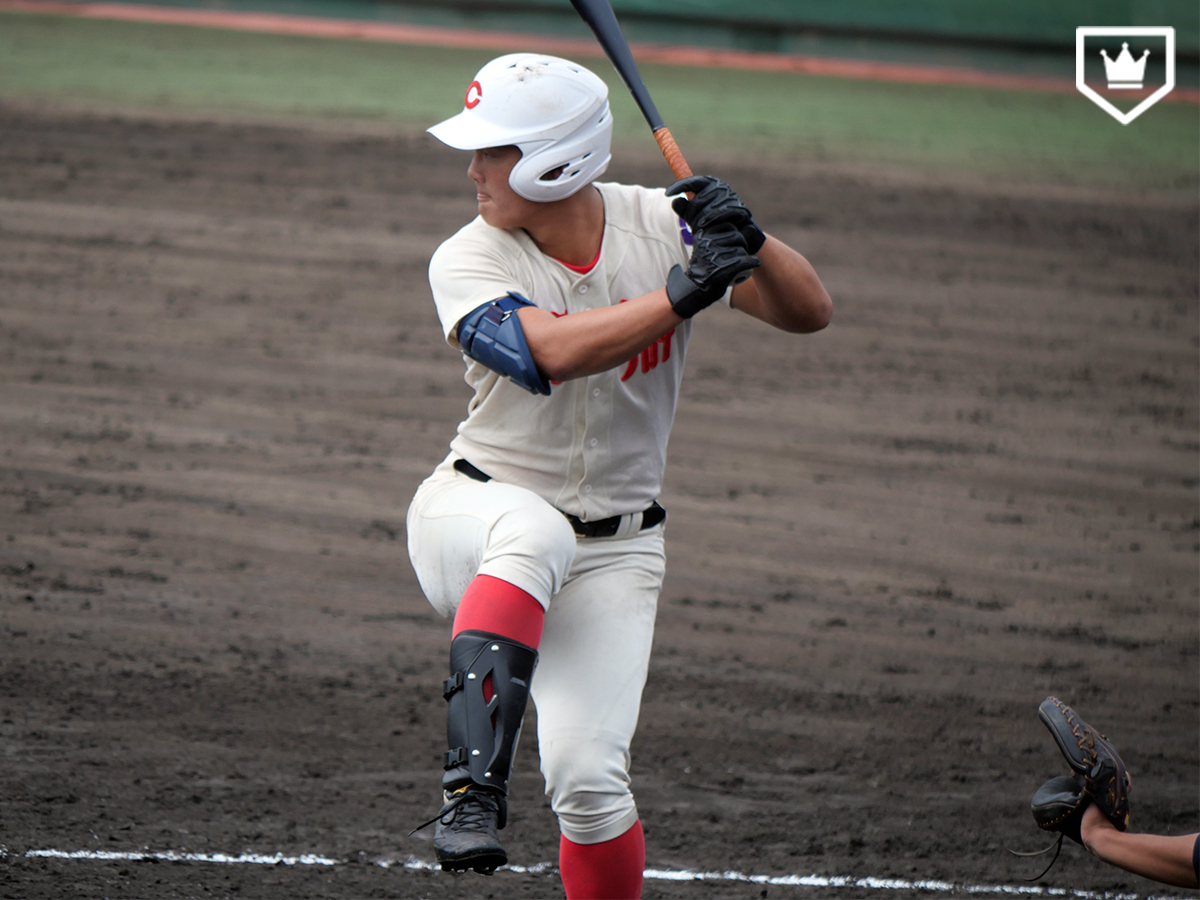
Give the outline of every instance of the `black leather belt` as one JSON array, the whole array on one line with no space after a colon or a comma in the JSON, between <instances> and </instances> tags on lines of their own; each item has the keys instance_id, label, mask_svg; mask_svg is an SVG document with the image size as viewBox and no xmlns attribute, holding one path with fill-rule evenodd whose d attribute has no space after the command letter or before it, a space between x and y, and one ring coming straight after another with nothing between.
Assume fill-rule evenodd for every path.
<instances>
[{"instance_id":1,"label":"black leather belt","mask_svg":"<svg viewBox=\"0 0 1200 900\"><path fill-rule=\"evenodd\" d=\"M571 525L576 535L580 537L591 538L613 537L619 531L623 516L616 516L596 521L586 522L573 515L560 511ZM643 511L641 529L651 528L666 519L666 510L656 501L650 507ZM484 482L490 481L491 477L464 459L459 458L452 464L455 470L477 481Z\"/></svg>"}]
</instances>

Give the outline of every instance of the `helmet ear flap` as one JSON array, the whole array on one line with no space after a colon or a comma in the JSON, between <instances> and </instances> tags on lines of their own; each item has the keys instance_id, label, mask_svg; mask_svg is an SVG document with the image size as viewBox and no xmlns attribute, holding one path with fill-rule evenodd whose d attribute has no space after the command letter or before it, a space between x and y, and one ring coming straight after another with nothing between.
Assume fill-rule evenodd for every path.
<instances>
[{"instance_id":1,"label":"helmet ear flap","mask_svg":"<svg viewBox=\"0 0 1200 900\"><path fill-rule=\"evenodd\" d=\"M518 144L523 156L510 172L509 182L514 191L523 198L537 202L552 202L570 196L602 174L607 168L611 160L612 118L606 100L600 108L572 133L556 141L529 146Z\"/></svg>"},{"instance_id":2,"label":"helmet ear flap","mask_svg":"<svg viewBox=\"0 0 1200 900\"><path fill-rule=\"evenodd\" d=\"M584 154L546 171L537 179L538 183L547 186L569 183L572 179L576 178L586 170L594 155L594 151L589 151Z\"/></svg>"}]
</instances>

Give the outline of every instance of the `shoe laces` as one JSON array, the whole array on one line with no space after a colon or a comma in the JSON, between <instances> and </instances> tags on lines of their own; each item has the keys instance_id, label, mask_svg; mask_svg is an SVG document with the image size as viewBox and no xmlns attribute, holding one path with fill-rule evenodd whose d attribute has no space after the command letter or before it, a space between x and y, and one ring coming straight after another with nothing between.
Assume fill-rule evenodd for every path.
<instances>
[{"instance_id":1,"label":"shoe laces","mask_svg":"<svg viewBox=\"0 0 1200 900\"><path fill-rule=\"evenodd\" d=\"M1038 875L1031 878L1022 879L1029 882L1036 881L1040 879L1050 871L1059 857L1065 834L1060 832L1057 841L1043 850L1028 852L1021 852L1013 850L1009 847L1009 852L1016 856L1026 857L1041 856L1053 850L1054 856L1049 863Z\"/></svg>"},{"instance_id":2,"label":"shoe laces","mask_svg":"<svg viewBox=\"0 0 1200 900\"><path fill-rule=\"evenodd\" d=\"M457 792L449 809L444 809L439 816L443 825L449 825L456 822L468 830L493 826L499 814L499 801L492 792L464 788Z\"/></svg>"},{"instance_id":3,"label":"shoe laces","mask_svg":"<svg viewBox=\"0 0 1200 900\"><path fill-rule=\"evenodd\" d=\"M443 826L448 826L457 822L466 830L486 829L497 821L500 809L499 801L492 792L475 788L474 785L468 785L446 795L446 803L437 815L410 831L410 836L439 820Z\"/></svg>"}]
</instances>

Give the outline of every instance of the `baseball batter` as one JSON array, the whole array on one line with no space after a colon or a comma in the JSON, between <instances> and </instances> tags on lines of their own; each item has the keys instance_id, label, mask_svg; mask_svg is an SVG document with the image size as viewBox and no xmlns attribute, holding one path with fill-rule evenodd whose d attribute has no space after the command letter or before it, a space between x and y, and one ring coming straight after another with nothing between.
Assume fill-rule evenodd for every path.
<instances>
[{"instance_id":1,"label":"baseball batter","mask_svg":"<svg viewBox=\"0 0 1200 900\"><path fill-rule=\"evenodd\" d=\"M761 231L730 187L707 175L685 179L666 190L594 181L609 166L612 125L604 82L585 68L557 57L514 53L487 63L467 86L462 112L428 130L451 148L474 151L467 174L476 187L479 216L442 244L431 260L428 277L447 342L463 353L472 396L447 457L417 491L407 517L409 553L423 591L440 614L453 615L443 799L433 835L437 859L446 870L490 873L508 860L497 834L506 825L508 781L527 699L536 703L541 771L561 829L560 869L568 898L639 898L646 854L628 772L664 568L664 510L657 502L693 316L718 301L788 332L816 332L830 321L832 304L814 270L800 254Z\"/></svg>"}]
</instances>

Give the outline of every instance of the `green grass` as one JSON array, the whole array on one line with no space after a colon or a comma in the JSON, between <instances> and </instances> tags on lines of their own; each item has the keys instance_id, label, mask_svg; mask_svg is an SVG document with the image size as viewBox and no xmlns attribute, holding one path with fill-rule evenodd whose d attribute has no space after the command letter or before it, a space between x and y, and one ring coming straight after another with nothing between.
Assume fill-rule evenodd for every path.
<instances>
[{"instance_id":1,"label":"green grass","mask_svg":"<svg viewBox=\"0 0 1200 900\"><path fill-rule=\"evenodd\" d=\"M1200 116L1194 104L1160 103L1127 127L1119 124L1084 97L950 87L936 87L680 67L646 66L642 73L677 140L687 152L884 163L931 171L957 171L1036 182L1072 183L1137 188L1195 188L1200 182ZM156 108L384 119L408 126L426 126L457 110L470 75L497 53L254 34L186 27L99 21L0 11L0 98L50 100ZM643 120L609 66L598 59L589 64L610 83L618 141L649 142Z\"/></svg>"}]
</instances>

